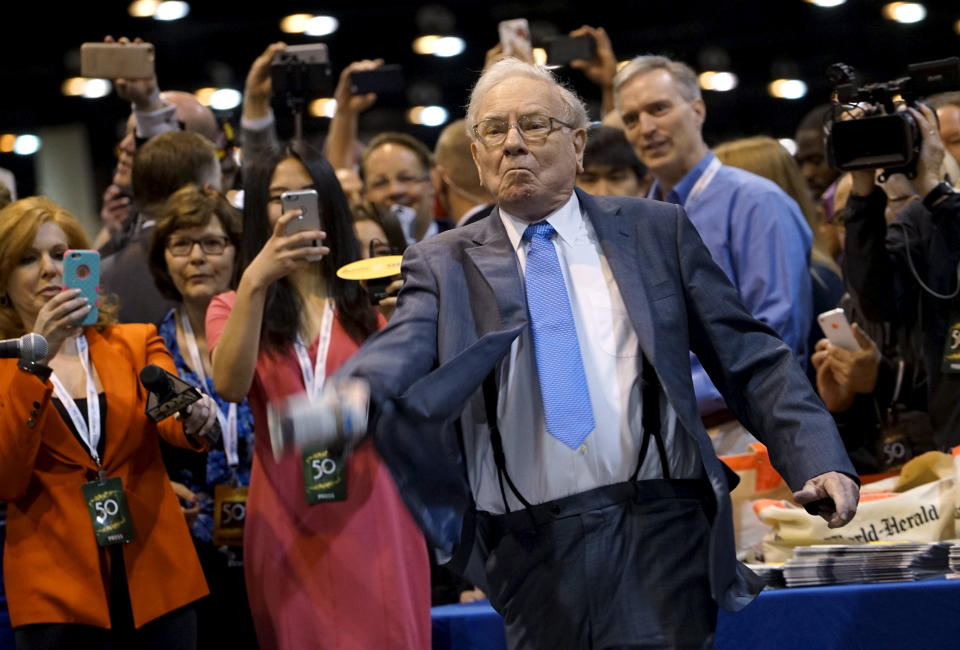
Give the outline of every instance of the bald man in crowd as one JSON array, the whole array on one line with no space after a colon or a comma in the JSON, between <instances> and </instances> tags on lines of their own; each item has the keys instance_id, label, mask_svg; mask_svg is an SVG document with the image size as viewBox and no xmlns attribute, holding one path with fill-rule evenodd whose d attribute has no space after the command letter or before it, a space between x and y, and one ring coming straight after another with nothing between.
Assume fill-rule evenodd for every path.
<instances>
[{"instance_id":1,"label":"bald man in crowd","mask_svg":"<svg viewBox=\"0 0 960 650\"><path fill-rule=\"evenodd\" d=\"M434 177L436 194L448 217L457 227L467 225L487 216L493 208L492 197L482 184L470 151L471 140L467 133L465 120L461 119L451 123L442 131L435 148L435 170Z\"/></svg>"}]
</instances>

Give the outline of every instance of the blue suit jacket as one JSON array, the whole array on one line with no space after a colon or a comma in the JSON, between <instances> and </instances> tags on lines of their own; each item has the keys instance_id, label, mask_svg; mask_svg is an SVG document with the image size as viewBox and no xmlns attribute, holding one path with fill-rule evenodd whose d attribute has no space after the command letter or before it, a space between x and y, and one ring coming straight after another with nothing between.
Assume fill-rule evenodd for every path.
<instances>
[{"instance_id":1,"label":"blue suit jacket","mask_svg":"<svg viewBox=\"0 0 960 650\"><path fill-rule=\"evenodd\" d=\"M728 479L700 420L690 372L689 351L694 350L736 417L768 446L775 466L792 488L798 489L810 478L829 471L854 472L835 427L788 348L767 326L754 319L743 307L736 291L716 264L680 207L643 199L593 197L577 190L579 201L591 221L614 276L643 351L653 365L682 427L696 442L718 505L710 548L711 591L718 604L733 611L747 604L760 587L756 577L735 559ZM369 341L339 372L364 378L371 384L376 443L414 517L435 547L452 556L451 565L479 585L484 585L485 538L475 530L474 509L459 428L487 426L480 384L527 324L526 300L515 255L496 208L489 219L441 234L407 249L403 264L404 282L397 312L386 328Z\"/></svg>"}]
</instances>

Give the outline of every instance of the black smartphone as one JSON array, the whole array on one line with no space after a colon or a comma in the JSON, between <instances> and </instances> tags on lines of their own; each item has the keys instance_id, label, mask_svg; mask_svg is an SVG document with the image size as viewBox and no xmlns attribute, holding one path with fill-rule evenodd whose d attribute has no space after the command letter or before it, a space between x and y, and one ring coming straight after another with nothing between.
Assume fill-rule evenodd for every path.
<instances>
[{"instance_id":1,"label":"black smartphone","mask_svg":"<svg viewBox=\"0 0 960 650\"><path fill-rule=\"evenodd\" d=\"M355 94L378 93L396 93L404 91L405 86L402 66L397 64L382 65L378 68L366 71L356 71L351 73L351 93Z\"/></svg>"},{"instance_id":2,"label":"black smartphone","mask_svg":"<svg viewBox=\"0 0 960 650\"><path fill-rule=\"evenodd\" d=\"M554 38L547 42L547 65L554 66L567 65L571 60L584 59L588 60L596 57L596 42L590 35L577 37L559 36Z\"/></svg>"}]
</instances>

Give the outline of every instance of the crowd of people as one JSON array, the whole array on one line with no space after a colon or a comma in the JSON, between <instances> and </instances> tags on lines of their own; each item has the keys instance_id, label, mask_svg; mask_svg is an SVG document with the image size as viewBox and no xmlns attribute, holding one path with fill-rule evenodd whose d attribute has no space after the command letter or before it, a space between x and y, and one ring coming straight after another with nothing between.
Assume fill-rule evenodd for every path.
<instances>
[{"instance_id":1,"label":"crowd of people","mask_svg":"<svg viewBox=\"0 0 960 650\"><path fill-rule=\"evenodd\" d=\"M639 56L620 69L605 30L585 26L571 34L594 39L595 58L573 62L601 90L604 114L590 117L582 101L547 70L493 48L463 117L444 128L433 150L406 133L383 132L361 142L359 120L377 97L351 93L350 73L378 68L383 60L358 61L344 68L336 85L337 110L321 150L303 139L277 140L270 67L287 45L271 43L248 70L237 157L213 114L189 93L163 91L155 78L116 80L117 95L132 107L111 185L103 192L102 229L91 241L70 211L46 198L0 199L0 339L42 334L50 349L40 360L0 359L0 498L7 504L3 577L17 648L429 648L431 605L486 598L504 615L510 647L700 646L713 635L717 607L738 610L760 589L756 578L734 558L728 492L736 484L717 459L762 441L799 502L841 527L856 513L858 476L895 469L915 454L960 445L960 196L951 185L959 180L960 93L945 93L906 108L921 137L913 170L888 174L869 167L847 172L829 167L824 135L833 120L865 118L837 105L818 106L797 126L795 155L764 133L709 148L703 133L709 114L693 68L663 56ZM363 380L370 390L368 435L282 454L272 445L291 397L326 404L346 377ZM200 389L204 397L172 419L150 420L140 370L153 363ZM64 253L95 248L101 255L101 297L95 301L64 285ZM363 258L403 254L403 273L377 291L338 276L337 269ZM289 230L301 211L284 208L281 194L315 189L322 228ZM839 306L853 324L856 350L825 339L816 316ZM105 519L93 504L109 492L121 514Z\"/></svg>"}]
</instances>

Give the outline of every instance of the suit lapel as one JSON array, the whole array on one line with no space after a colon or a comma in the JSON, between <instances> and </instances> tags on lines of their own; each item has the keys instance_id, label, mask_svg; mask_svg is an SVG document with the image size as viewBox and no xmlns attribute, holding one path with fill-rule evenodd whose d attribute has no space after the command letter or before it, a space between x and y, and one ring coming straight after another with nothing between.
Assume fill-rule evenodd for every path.
<instances>
[{"instance_id":1,"label":"suit lapel","mask_svg":"<svg viewBox=\"0 0 960 650\"><path fill-rule=\"evenodd\" d=\"M590 219L636 332L641 349L647 358L656 366L656 351L655 328L652 315L650 294L646 285L651 270L647 267L641 268L640 249L635 221L638 217L625 215L618 206L599 200L577 189L576 191L582 207Z\"/></svg>"},{"instance_id":2,"label":"suit lapel","mask_svg":"<svg viewBox=\"0 0 960 650\"><path fill-rule=\"evenodd\" d=\"M496 330L514 329L523 326L527 321L526 301L523 292L523 284L518 271L515 252L500 218L498 208L494 207L489 217L484 220L483 226L474 238L475 247L466 247L465 252L473 263L486 289L467 280L476 295L470 297L480 336Z\"/></svg>"}]
</instances>

